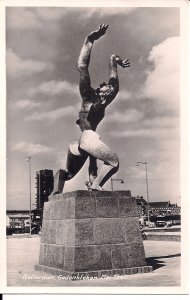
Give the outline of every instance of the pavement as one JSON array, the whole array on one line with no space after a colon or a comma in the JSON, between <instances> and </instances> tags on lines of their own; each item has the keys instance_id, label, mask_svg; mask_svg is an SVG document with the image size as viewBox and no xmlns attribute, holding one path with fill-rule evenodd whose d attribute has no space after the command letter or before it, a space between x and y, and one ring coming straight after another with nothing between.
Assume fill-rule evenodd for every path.
<instances>
[{"instance_id":1,"label":"pavement","mask_svg":"<svg viewBox=\"0 0 190 300\"><path fill-rule=\"evenodd\" d=\"M37 235L31 238L27 238L26 236L10 238L7 239L7 286L22 287L58 287L67 286L86 287L84 286L109 287L163 287L180 286L180 272L181 266L180 257L181 255L180 250L181 246L180 242L172 241L159 241L145 240L144 242L145 252L147 260L147 265L153 265L153 272L149 273L129 275L104 278L89 280L80 280L76 281L66 280L61 276L56 276L43 272L34 270L34 265L38 264L40 245L40 237Z\"/></svg>"},{"instance_id":2,"label":"pavement","mask_svg":"<svg viewBox=\"0 0 190 300\"><path fill-rule=\"evenodd\" d=\"M166 227L152 227L154 228L145 227L142 229L146 232L181 232L181 225L174 225L176 226Z\"/></svg>"},{"instance_id":3,"label":"pavement","mask_svg":"<svg viewBox=\"0 0 190 300\"><path fill-rule=\"evenodd\" d=\"M181 240L181 233L179 232L145 232L146 239L149 240L156 240L165 241L163 240L168 241L176 241L180 242Z\"/></svg>"}]
</instances>

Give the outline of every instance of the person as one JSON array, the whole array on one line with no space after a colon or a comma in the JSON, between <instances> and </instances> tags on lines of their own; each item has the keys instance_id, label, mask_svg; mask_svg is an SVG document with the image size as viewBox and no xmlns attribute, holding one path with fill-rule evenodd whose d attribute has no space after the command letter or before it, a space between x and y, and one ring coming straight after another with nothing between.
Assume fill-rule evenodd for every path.
<instances>
[{"instance_id":1,"label":"person","mask_svg":"<svg viewBox=\"0 0 190 300\"><path fill-rule=\"evenodd\" d=\"M122 60L118 55L113 54L110 58L109 68L110 70L110 76L108 84L104 82L96 89L92 88L88 69L89 67L91 52L94 42L103 36L106 32L108 28L108 24L100 24L97 30L92 32L86 37L79 56L77 64L77 69L80 73L79 89L82 100L81 109L79 113L79 118L76 122L79 126L82 133L79 140L72 142L69 147L67 158L67 164L65 169L58 170L54 178L54 189L52 194L57 194L62 193L65 182L73 178L80 170L89 157L89 181L86 183L89 190L101 190L106 181L115 173L116 173L119 167L119 160L117 155L104 143L96 132L97 127L104 117L106 108L115 98L119 90L119 85L117 69L117 64L123 68L130 67L129 59ZM104 163L99 173L97 175L97 159L103 161Z\"/></svg>"}]
</instances>

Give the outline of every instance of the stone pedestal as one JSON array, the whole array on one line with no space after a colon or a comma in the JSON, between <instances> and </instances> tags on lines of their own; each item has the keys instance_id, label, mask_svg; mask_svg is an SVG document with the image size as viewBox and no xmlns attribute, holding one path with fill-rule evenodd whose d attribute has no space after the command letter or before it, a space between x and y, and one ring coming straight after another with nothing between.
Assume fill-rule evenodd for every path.
<instances>
[{"instance_id":1,"label":"stone pedestal","mask_svg":"<svg viewBox=\"0 0 190 300\"><path fill-rule=\"evenodd\" d=\"M46 271L53 274L66 276L70 275L79 278L86 276L96 277L128 274L147 272L151 271L152 267L146 265L144 249L139 224L136 200L131 196L130 191L117 191L113 192L103 191L91 191L77 191L63 194L55 195L44 206L42 232L40 250L39 264L35 269Z\"/></svg>"}]
</instances>

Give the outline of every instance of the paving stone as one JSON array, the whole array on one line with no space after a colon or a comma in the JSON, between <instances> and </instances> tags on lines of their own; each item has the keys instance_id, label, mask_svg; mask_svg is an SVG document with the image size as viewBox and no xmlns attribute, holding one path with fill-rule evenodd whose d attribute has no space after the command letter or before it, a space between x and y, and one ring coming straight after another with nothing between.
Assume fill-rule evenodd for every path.
<instances>
[{"instance_id":1,"label":"paving stone","mask_svg":"<svg viewBox=\"0 0 190 300\"><path fill-rule=\"evenodd\" d=\"M76 198L75 203L75 219L91 218L95 218L96 216L96 200L95 198L91 198L89 194L89 197L83 198Z\"/></svg>"},{"instance_id":2,"label":"paving stone","mask_svg":"<svg viewBox=\"0 0 190 300\"><path fill-rule=\"evenodd\" d=\"M46 245L45 244L41 244L39 258L39 264L42 265L46 265Z\"/></svg>"},{"instance_id":3,"label":"paving stone","mask_svg":"<svg viewBox=\"0 0 190 300\"><path fill-rule=\"evenodd\" d=\"M45 202L44 205L43 216L43 220L48 220L50 217L50 206L49 202Z\"/></svg>"},{"instance_id":4,"label":"paving stone","mask_svg":"<svg viewBox=\"0 0 190 300\"><path fill-rule=\"evenodd\" d=\"M121 243L125 243L125 239L126 229L125 221L124 219L114 218L98 218L94 220L94 243L97 244L110 244Z\"/></svg>"},{"instance_id":5,"label":"paving stone","mask_svg":"<svg viewBox=\"0 0 190 300\"><path fill-rule=\"evenodd\" d=\"M129 244L130 243L135 243L142 242L142 237L139 225L139 218L137 217L128 217L130 218L125 218L125 242Z\"/></svg>"},{"instance_id":6,"label":"paving stone","mask_svg":"<svg viewBox=\"0 0 190 300\"><path fill-rule=\"evenodd\" d=\"M93 227L93 221L90 219L84 219L78 220L79 219L75 220L75 245L85 245L94 244Z\"/></svg>"},{"instance_id":7,"label":"paving stone","mask_svg":"<svg viewBox=\"0 0 190 300\"><path fill-rule=\"evenodd\" d=\"M57 208L57 220L65 220L66 218L66 201L62 199L60 200L55 201Z\"/></svg>"},{"instance_id":8,"label":"paving stone","mask_svg":"<svg viewBox=\"0 0 190 300\"><path fill-rule=\"evenodd\" d=\"M117 198L113 197L104 197L100 198L97 198L96 203L96 208L97 218L118 218L119 216L119 210Z\"/></svg>"},{"instance_id":9,"label":"paving stone","mask_svg":"<svg viewBox=\"0 0 190 300\"><path fill-rule=\"evenodd\" d=\"M44 243L51 244L55 244L56 240L56 220L45 220L43 221L42 230L42 242Z\"/></svg>"},{"instance_id":10,"label":"paving stone","mask_svg":"<svg viewBox=\"0 0 190 300\"><path fill-rule=\"evenodd\" d=\"M50 203L49 201L49 219L52 220L56 220L57 218L57 213L58 207L56 202L55 201L51 201Z\"/></svg>"},{"instance_id":11,"label":"paving stone","mask_svg":"<svg viewBox=\"0 0 190 300\"><path fill-rule=\"evenodd\" d=\"M64 259L64 264L63 268L65 271L69 271L73 272L74 271L74 267L75 253L75 247L71 247L67 246L66 248L65 246Z\"/></svg>"},{"instance_id":12,"label":"paving stone","mask_svg":"<svg viewBox=\"0 0 190 300\"><path fill-rule=\"evenodd\" d=\"M113 269L129 268L136 267L144 266L146 265L144 252L143 248L144 249L141 243L136 243L138 244L122 244L112 245L112 249L111 247L112 253L112 263Z\"/></svg>"},{"instance_id":13,"label":"paving stone","mask_svg":"<svg viewBox=\"0 0 190 300\"><path fill-rule=\"evenodd\" d=\"M119 210L119 217L123 218L124 217L138 217L138 213L137 206L135 198L131 197L132 198L126 197L124 197L118 196Z\"/></svg>"},{"instance_id":14,"label":"paving stone","mask_svg":"<svg viewBox=\"0 0 190 300\"><path fill-rule=\"evenodd\" d=\"M66 245L68 240L68 224L67 220L57 220L56 225L56 244L59 245Z\"/></svg>"},{"instance_id":15,"label":"paving stone","mask_svg":"<svg viewBox=\"0 0 190 300\"><path fill-rule=\"evenodd\" d=\"M41 243L43 243L49 238L47 237L49 233L48 227L48 224L49 220L43 219L43 221L41 233Z\"/></svg>"},{"instance_id":16,"label":"paving stone","mask_svg":"<svg viewBox=\"0 0 190 300\"><path fill-rule=\"evenodd\" d=\"M66 198L65 202L66 204L66 219L75 219L75 198L71 197L70 198Z\"/></svg>"},{"instance_id":17,"label":"paving stone","mask_svg":"<svg viewBox=\"0 0 190 300\"><path fill-rule=\"evenodd\" d=\"M75 271L85 271L104 270L108 270L112 268L111 259L111 246L109 245L97 245L95 246L90 246L76 247L75 250L75 262L74 267L75 265Z\"/></svg>"}]
</instances>

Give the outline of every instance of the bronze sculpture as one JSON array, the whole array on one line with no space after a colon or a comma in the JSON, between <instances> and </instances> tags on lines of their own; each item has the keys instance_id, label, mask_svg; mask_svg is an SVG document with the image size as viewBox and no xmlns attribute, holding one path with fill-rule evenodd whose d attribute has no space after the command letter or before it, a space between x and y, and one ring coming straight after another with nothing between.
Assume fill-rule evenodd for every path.
<instances>
[{"instance_id":1,"label":"bronze sculpture","mask_svg":"<svg viewBox=\"0 0 190 300\"><path fill-rule=\"evenodd\" d=\"M119 84L117 70L117 64L124 68L131 66L128 59L123 60L117 55L113 54L110 58L109 69L110 67L110 76L108 84L102 83L99 88L95 89L91 87L90 76L88 70L93 43L106 33L108 25L104 24L100 24L97 30L93 31L86 37L79 56L77 64L77 68L80 73L79 89L82 100L81 109L79 113L79 118L76 122L79 126L82 132L80 139L71 143L68 150L67 163L65 170L59 169L54 178L54 189L51 195L62 193L65 181L72 179L77 174L89 156L89 181L86 183L89 190L101 190L106 181L115 173L116 173L119 167L119 160L116 154L110 150L110 149L106 144L102 142L99 135L95 132L98 125L104 117L106 107L114 100L119 90ZM100 171L97 175L97 159L103 161L104 163L100 170Z\"/></svg>"}]
</instances>

